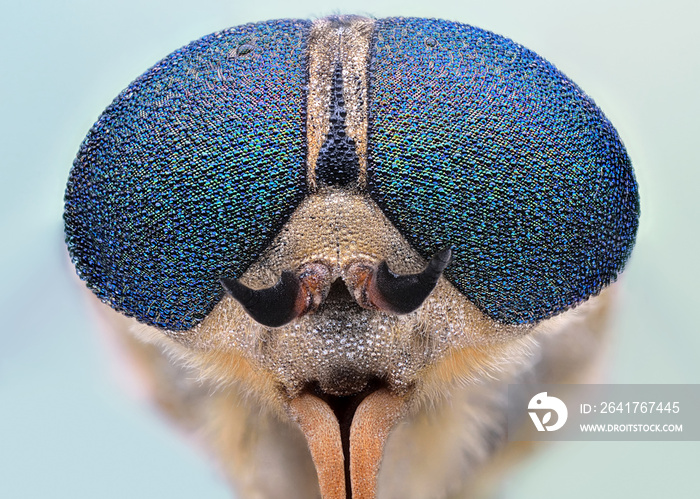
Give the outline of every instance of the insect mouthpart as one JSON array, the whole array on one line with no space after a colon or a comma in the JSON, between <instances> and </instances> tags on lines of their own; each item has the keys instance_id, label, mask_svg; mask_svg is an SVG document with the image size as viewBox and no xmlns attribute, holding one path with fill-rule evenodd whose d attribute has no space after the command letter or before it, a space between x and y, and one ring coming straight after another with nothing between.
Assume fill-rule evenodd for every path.
<instances>
[{"instance_id":1,"label":"insect mouthpart","mask_svg":"<svg viewBox=\"0 0 700 499\"><path fill-rule=\"evenodd\" d=\"M276 284L259 290L252 289L236 280L222 278L221 282L228 294L238 302L253 321L273 329L266 330L276 345L268 350L282 356L287 351L316 351L315 360L302 368L292 359L275 361L292 383L281 382L280 388L287 398L286 410L291 420L297 423L307 442L317 473L323 499L347 499L360 497L375 498L378 473L385 443L391 430L406 412L413 388L412 376L400 376L400 382L386 370L387 366L401 365L403 359L409 369L420 370L423 361L406 357L405 345L398 348L389 361L376 362L378 356L393 350L374 343L378 329L393 330L400 318L418 309L434 290L445 268L452 261L450 248L437 252L421 272L402 274L393 273L385 259L357 258L340 264L322 260L300 265L296 271L284 270ZM302 342L310 342L305 348L298 344L299 339L280 339L296 328L301 331Z\"/></svg>"},{"instance_id":2,"label":"insect mouthpart","mask_svg":"<svg viewBox=\"0 0 700 499\"><path fill-rule=\"evenodd\" d=\"M323 499L375 498L378 471L385 443L392 428L404 416L413 388L413 372L422 368L426 356L412 343L421 341L419 331L408 327L403 343L385 335L380 331L394 331L400 321L411 320L409 314L419 309L434 290L452 257L451 249L447 248L436 253L420 272L398 274L392 271L387 260L365 256L334 262L324 257L297 266L295 271L283 270L278 281L267 288L253 289L236 280L222 278L221 283L226 291L255 322L268 328L265 333L268 354L276 356L274 371L283 375L279 386L287 401L285 405L288 416L298 424L307 442L317 473ZM300 363L296 358L284 358L289 351L307 353L314 361Z\"/></svg>"},{"instance_id":3,"label":"insect mouthpart","mask_svg":"<svg viewBox=\"0 0 700 499\"><path fill-rule=\"evenodd\" d=\"M405 398L391 393L380 380L372 380L361 392L347 396L333 396L320 391L318 386L312 386L300 396L290 401L288 411L291 418L298 423L308 443L317 472L323 499L343 499L375 497L377 477L385 443L390 431L405 412Z\"/></svg>"}]
</instances>

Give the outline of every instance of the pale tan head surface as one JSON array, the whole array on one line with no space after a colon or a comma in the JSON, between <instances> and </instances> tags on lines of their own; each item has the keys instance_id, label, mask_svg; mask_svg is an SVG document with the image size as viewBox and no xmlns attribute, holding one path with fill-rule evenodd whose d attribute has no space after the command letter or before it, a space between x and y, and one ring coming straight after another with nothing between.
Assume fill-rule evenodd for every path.
<instances>
[{"instance_id":1,"label":"pale tan head surface","mask_svg":"<svg viewBox=\"0 0 700 499\"><path fill-rule=\"evenodd\" d=\"M359 261L371 266L384 258L395 273L418 272L425 264L371 201L359 194L327 189L306 199L266 253L240 280L257 289L273 285L283 269L301 269L310 264L322 264L344 293L326 297L319 309L278 328L265 327L253 320L235 299L226 296L202 323L185 334L171 335L113 314L139 336L158 346L149 362L157 392L168 393L157 397L178 420L188 419L188 425L207 428L205 440L216 450L241 497L281 497L279 492L295 486L301 497L310 497L308 490L322 490L324 499L350 497L396 497L433 497L428 492L469 486L471 474L498 446L503 436L503 384L527 376L552 376L560 380L585 368L598 349L603 296L578 309L531 328L501 325L485 316L443 278L419 309L409 314L398 315L362 308L352 298L347 270ZM167 366L171 363L190 365L190 371ZM187 407L186 400L197 400L198 408ZM200 421L192 424L192 411ZM180 404L187 409L172 410Z\"/></svg>"},{"instance_id":2,"label":"pale tan head surface","mask_svg":"<svg viewBox=\"0 0 700 499\"><path fill-rule=\"evenodd\" d=\"M544 382L589 382L605 343L603 336L611 295L607 291L585 305L539 327L526 336L450 350L441 360L424 369L410 395L391 395L386 387L372 393L365 401L385 393L395 401L385 413L356 409L348 437L349 461L363 459L356 469L370 469L353 480L359 489L376 478L377 498L473 497L474 487L492 486L507 465L526 450L521 446L502 447L505 436L503 416L506 384L524 380ZM297 397L288 397L274 381L271 373L245 358L242 352L187 348L170 340L160 331L124 317L94 300L126 346L160 409L216 456L222 470L230 479L238 498L257 497L275 498L344 497L345 481L340 475L346 458L343 452L338 420L325 402L312 393L301 391ZM370 443L353 454L353 442ZM372 419L383 417L384 424L374 424ZM228 335L224 329L218 335L223 339ZM325 496L319 495L321 489L329 490Z\"/></svg>"}]
</instances>

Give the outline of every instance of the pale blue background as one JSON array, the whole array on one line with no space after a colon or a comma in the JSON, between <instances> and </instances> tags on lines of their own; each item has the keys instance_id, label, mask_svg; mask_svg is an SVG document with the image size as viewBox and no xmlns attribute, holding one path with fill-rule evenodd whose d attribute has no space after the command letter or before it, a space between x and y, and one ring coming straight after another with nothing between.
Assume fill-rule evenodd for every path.
<instances>
[{"instance_id":1,"label":"pale blue background","mask_svg":"<svg viewBox=\"0 0 700 499\"><path fill-rule=\"evenodd\" d=\"M678 0L653 2L593 0L583 2L539 1L387 2L371 1L146 1L2 1L0 24L0 190L2 243L0 250L0 304L4 326L0 331L0 498L228 498L226 486L205 460L151 411L121 390L108 366L110 358L71 276L63 248L61 216L63 191L69 168L80 142L103 108L134 78L171 51L207 33L246 22L285 17L314 17L335 13L361 13L448 18L486 28L516 40L552 61L591 95L617 127L635 164L642 197L642 220L637 247L624 278L624 290L613 343L609 381L624 383L700 383L700 339L696 315L700 306L698 225L700 106L698 79L700 75L699 2ZM620 498L700 498L700 443L590 443L552 443L506 479L503 498Z\"/></svg>"}]
</instances>

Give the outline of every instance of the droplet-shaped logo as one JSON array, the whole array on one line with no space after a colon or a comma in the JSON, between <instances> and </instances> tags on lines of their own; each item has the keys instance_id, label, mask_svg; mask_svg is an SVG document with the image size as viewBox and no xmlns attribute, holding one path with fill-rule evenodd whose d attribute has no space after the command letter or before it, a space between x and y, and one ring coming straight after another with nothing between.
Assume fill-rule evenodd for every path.
<instances>
[{"instance_id":1,"label":"droplet-shaped logo","mask_svg":"<svg viewBox=\"0 0 700 499\"><path fill-rule=\"evenodd\" d=\"M562 400L556 397L548 396L546 392L541 392L532 397L528 405L529 414L537 430L542 432L547 431L555 431L563 427L568 417L568 411L566 406ZM548 425L552 417L552 412L556 413L557 417L554 424ZM542 411L547 409L547 413ZM542 414L541 420L539 414Z\"/></svg>"}]
</instances>

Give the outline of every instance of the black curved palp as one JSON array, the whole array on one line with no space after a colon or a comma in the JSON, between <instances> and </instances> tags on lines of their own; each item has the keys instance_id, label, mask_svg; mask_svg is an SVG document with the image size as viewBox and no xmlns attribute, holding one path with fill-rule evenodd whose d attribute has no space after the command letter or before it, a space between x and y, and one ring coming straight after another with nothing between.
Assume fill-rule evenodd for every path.
<instances>
[{"instance_id":1,"label":"black curved palp","mask_svg":"<svg viewBox=\"0 0 700 499\"><path fill-rule=\"evenodd\" d=\"M288 323L300 315L299 298L301 291L301 285L298 277L292 271L283 271L279 280L274 286L259 290L254 290L244 285L235 279L221 278L220 281L226 292L239 302L250 316L260 324L270 327L279 327Z\"/></svg>"},{"instance_id":2,"label":"black curved palp","mask_svg":"<svg viewBox=\"0 0 700 499\"><path fill-rule=\"evenodd\" d=\"M389 269L385 260L379 264L375 277L376 289L390 311L399 314L407 314L417 309L430 294L436 285L442 273L452 260L452 251L449 247L434 254L426 268L421 273L406 275L395 275Z\"/></svg>"}]
</instances>

